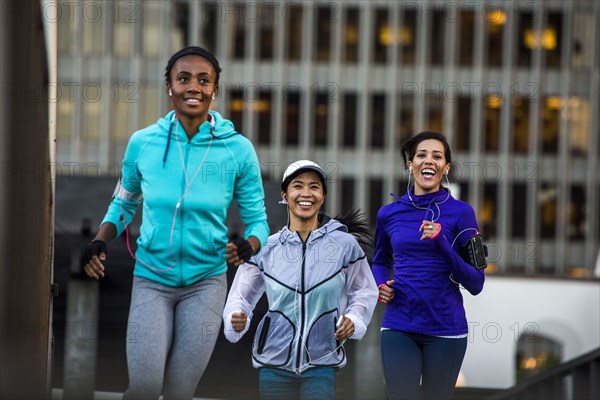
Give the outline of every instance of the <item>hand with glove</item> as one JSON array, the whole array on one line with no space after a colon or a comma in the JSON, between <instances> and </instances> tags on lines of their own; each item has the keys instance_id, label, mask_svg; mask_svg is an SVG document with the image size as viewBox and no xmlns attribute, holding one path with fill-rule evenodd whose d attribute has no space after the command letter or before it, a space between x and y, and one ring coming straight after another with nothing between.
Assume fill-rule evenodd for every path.
<instances>
[{"instance_id":1,"label":"hand with glove","mask_svg":"<svg viewBox=\"0 0 600 400\"><path fill-rule=\"evenodd\" d=\"M226 251L226 257L227 263L237 267L238 266L250 260L251 256L257 251L260 246L258 241L255 237L251 236L247 240L242 238L237 238L227 244Z\"/></svg>"},{"instance_id":2,"label":"hand with glove","mask_svg":"<svg viewBox=\"0 0 600 400\"><path fill-rule=\"evenodd\" d=\"M87 275L93 278L98 279L105 276L103 261L106 260L107 254L107 246L104 240L93 240L84 249L81 262L83 269Z\"/></svg>"}]
</instances>

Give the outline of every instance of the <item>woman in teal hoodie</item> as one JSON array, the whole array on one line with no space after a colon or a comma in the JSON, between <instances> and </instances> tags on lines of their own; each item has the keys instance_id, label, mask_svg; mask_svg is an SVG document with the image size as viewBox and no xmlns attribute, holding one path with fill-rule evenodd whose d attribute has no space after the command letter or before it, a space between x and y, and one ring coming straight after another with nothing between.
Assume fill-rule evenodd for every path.
<instances>
[{"instance_id":1,"label":"woman in teal hoodie","mask_svg":"<svg viewBox=\"0 0 600 400\"><path fill-rule=\"evenodd\" d=\"M88 276L98 279L105 276L106 244L124 231L128 237L127 227L141 203L143 211L142 220L135 256L134 279L127 334L127 355L129 386L123 398L157 399L163 393L165 398L192 398L210 357L218 335L227 291L225 250L227 242L226 214L232 199L236 200L245 229L244 238L237 241L238 254L248 260L265 243L269 235L260 168L255 151L250 141L236 131L231 122L209 108L218 93L219 63L211 53L201 47L187 47L174 54L166 67L166 89L174 110L153 124L133 134L126 149L120 181L97 235L85 250L83 265Z\"/></svg>"}]
</instances>

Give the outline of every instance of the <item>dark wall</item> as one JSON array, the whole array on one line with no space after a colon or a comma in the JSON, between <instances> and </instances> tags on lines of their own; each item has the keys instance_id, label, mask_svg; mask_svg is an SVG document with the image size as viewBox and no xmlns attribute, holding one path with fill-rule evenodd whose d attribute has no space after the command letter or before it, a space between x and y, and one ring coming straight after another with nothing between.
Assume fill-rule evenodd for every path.
<instances>
[{"instance_id":1,"label":"dark wall","mask_svg":"<svg viewBox=\"0 0 600 400\"><path fill-rule=\"evenodd\" d=\"M0 399L35 399L48 397L49 390L50 328L52 256L52 205L49 151L48 87L45 42L40 9L40 1L9 1L1 1L0 44L0 87L2 91L0 106L0 163L2 170L2 182L0 193Z\"/></svg>"}]
</instances>

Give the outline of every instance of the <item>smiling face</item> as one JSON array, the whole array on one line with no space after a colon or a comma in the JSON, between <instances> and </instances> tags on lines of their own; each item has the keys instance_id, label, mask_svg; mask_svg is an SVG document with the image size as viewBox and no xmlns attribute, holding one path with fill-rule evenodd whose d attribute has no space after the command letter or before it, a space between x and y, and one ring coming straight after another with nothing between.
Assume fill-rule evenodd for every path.
<instances>
[{"instance_id":1,"label":"smiling face","mask_svg":"<svg viewBox=\"0 0 600 400\"><path fill-rule=\"evenodd\" d=\"M212 100L212 96L218 94L218 87L216 84L216 73L212 64L206 58L196 55L187 55L178 59L173 66L170 75L170 80L166 84L166 91L171 94L170 98L178 117L183 119L196 120L203 122L207 120L208 112Z\"/></svg>"},{"instance_id":2,"label":"smiling face","mask_svg":"<svg viewBox=\"0 0 600 400\"><path fill-rule=\"evenodd\" d=\"M443 143L434 139L428 139L420 142L417 146L415 154L408 164L411 169L414 176L415 184L414 193L418 195L428 193L434 192L440 189L444 174L448 172L451 165L447 163Z\"/></svg>"},{"instance_id":3,"label":"smiling face","mask_svg":"<svg viewBox=\"0 0 600 400\"><path fill-rule=\"evenodd\" d=\"M324 201L325 197L322 181L316 172L308 171L298 175L292 179L287 188L287 192L281 192L283 199L287 201L290 215L290 229L300 224L316 224L318 213Z\"/></svg>"}]
</instances>

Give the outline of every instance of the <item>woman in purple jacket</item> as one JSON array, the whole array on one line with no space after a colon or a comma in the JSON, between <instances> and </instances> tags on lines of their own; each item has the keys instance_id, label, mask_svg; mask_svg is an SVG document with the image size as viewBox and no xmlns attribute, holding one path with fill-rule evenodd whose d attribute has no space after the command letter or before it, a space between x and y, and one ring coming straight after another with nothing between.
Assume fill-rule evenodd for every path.
<instances>
[{"instance_id":1,"label":"woman in purple jacket","mask_svg":"<svg viewBox=\"0 0 600 400\"><path fill-rule=\"evenodd\" d=\"M473 208L468 204L452 197L448 188L442 187L442 179L447 176L451 166L451 151L445 136L434 132L422 132L407 140L402 146L402 155L409 172L408 192L396 201L380 208L376 222L375 251L372 270L379 288L379 301L386 305L381 330L381 353L388 399L419 399L420 390L424 399L451 399L467 346L468 327L462 300L461 285L474 296L483 289L484 274L482 269L476 269L459 256L458 250L468 242L471 236L479 232Z\"/></svg>"}]
</instances>

